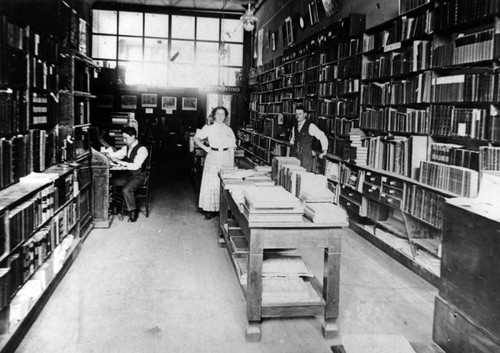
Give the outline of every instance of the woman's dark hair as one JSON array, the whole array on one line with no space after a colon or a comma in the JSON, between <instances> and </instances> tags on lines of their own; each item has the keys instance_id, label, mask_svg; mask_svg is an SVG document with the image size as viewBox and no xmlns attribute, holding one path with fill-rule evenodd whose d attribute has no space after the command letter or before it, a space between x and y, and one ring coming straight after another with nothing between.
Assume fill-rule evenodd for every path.
<instances>
[{"instance_id":1,"label":"woman's dark hair","mask_svg":"<svg viewBox=\"0 0 500 353\"><path fill-rule=\"evenodd\" d=\"M218 110L223 110L225 114L226 119L227 118L229 114L228 110L223 106L218 106L214 108L213 107L212 114L212 115L214 118L217 111Z\"/></svg>"},{"instance_id":2,"label":"woman's dark hair","mask_svg":"<svg viewBox=\"0 0 500 353\"><path fill-rule=\"evenodd\" d=\"M137 133L135 128L130 126L124 126L126 127L122 128L121 132L126 134L130 136L136 136L137 138Z\"/></svg>"}]
</instances>

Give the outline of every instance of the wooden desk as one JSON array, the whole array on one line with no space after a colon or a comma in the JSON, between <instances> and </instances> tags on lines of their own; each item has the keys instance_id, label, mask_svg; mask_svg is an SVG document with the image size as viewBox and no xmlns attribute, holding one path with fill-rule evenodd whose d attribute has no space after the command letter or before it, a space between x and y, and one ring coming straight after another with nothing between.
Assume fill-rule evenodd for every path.
<instances>
[{"instance_id":1,"label":"wooden desk","mask_svg":"<svg viewBox=\"0 0 500 353\"><path fill-rule=\"evenodd\" d=\"M220 218L220 235L224 240L230 256L232 256L232 252L229 239L228 210L232 211L234 218L249 243L247 284L241 286L246 299L246 309L248 324L246 331L246 341L256 342L261 340L260 322L262 318L324 315L323 334L325 338L332 338L338 330L336 323L339 311L339 281L342 228L348 227L348 221L329 224L315 224L304 218L302 223L249 223L247 219L233 199L229 191L225 188L224 181L221 181ZM321 302L305 303L289 303L274 305L262 303L262 282L263 254L265 249L281 249L283 248L324 248L324 271L323 282L322 286L316 278L311 279L311 284L321 299Z\"/></svg>"}]
</instances>

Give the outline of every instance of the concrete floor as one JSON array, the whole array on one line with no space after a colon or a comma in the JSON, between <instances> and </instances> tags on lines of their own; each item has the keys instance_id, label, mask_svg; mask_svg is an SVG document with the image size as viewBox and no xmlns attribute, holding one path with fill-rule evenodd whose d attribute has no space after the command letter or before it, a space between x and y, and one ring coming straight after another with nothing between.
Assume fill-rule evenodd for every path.
<instances>
[{"instance_id":1,"label":"concrete floor","mask_svg":"<svg viewBox=\"0 0 500 353\"><path fill-rule=\"evenodd\" d=\"M434 300L436 289L348 229L343 240L341 270L339 338L325 340L321 333L322 317L264 320L262 324L262 341L258 343L245 343L246 320L244 299L226 250L217 245L217 219L206 221L197 210L197 197L188 176L188 166L169 156L164 161L156 161L157 176L153 178L152 209L149 219L141 214L137 223L132 224L115 220L110 229L92 231L73 265L18 348L16 352L85 353L223 352L249 352L326 353L346 335L356 334L371 335L402 335L412 343L431 343ZM306 261L313 271L321 277L322 265L322 251L303 251Z\"/></svg>"}]
</instances>

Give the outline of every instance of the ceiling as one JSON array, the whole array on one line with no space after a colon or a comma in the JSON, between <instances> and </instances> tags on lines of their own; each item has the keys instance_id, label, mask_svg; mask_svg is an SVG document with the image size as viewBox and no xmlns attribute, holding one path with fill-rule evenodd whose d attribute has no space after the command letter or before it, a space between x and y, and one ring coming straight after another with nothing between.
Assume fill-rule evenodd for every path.
<instances>
[{"instance_id":1,"label":"ceiling","mask_svg":"<svg viewBox=\"0 0 500 353\"><path fill-rule=\"evenodd\" d=\"M170 7L208 11L244 12L244 9L247 8L249 1L253 6L260 1L254 0L100 0L99 3L115 4L125 4L147 6L155 6Z\"/></svg>"}]
</instances>

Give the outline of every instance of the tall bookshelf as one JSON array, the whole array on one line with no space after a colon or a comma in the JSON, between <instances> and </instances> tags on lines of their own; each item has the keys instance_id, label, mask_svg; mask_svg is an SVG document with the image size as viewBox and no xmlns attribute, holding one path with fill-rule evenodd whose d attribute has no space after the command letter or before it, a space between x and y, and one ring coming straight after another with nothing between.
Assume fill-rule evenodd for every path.
<instances>
[{"instance_id":1,"label":"tall bookshelf","mask_svg":"<svg viewBox=\"0 0 500 353\"><path fill-rule=\"evenodd\" d=\"M27 2L5 0L0 2L0 107L1 115L0 131L0 298L0 352L13 351L56 286L77 255L83 241L92 228L90 206L90 151L87 134L89 123L89 101L92 97L87 83L94 67L92 60L86 56L87 30L88 25L67 2L39 0Z\"/></svg>"},{"instance_id":2,"label":"tall bookshelf","mask_svg":"<svg viewBox=\"0 0 500 353\"><path fill-rule=\"evenodd\" d=\"M293 103L306 103L306 81L312 84L316 65L314 57L319 52L318 88L317 97L309 101L313 120L329 137L329 150L325 161L319 161L317 171L327 174L330 188L338 194L338 202L349 210L352 228L432 283L439 283L443 213L445 199L460 197L474 197L478 191L481 174L484 170L499 170L500 130L500 78L498 72L498 60L500 56L500 11L498 2L483 0L468 2L464 0L443 1L437 0L400 0L398 16L377 26L359 31L353 24L360 22L361 15L351 15L312 36L306 41L284 51L281 64L292 79L293 91L290 104L282 99L283 112L293 112Z\"/></svg>"}]
</instances>

